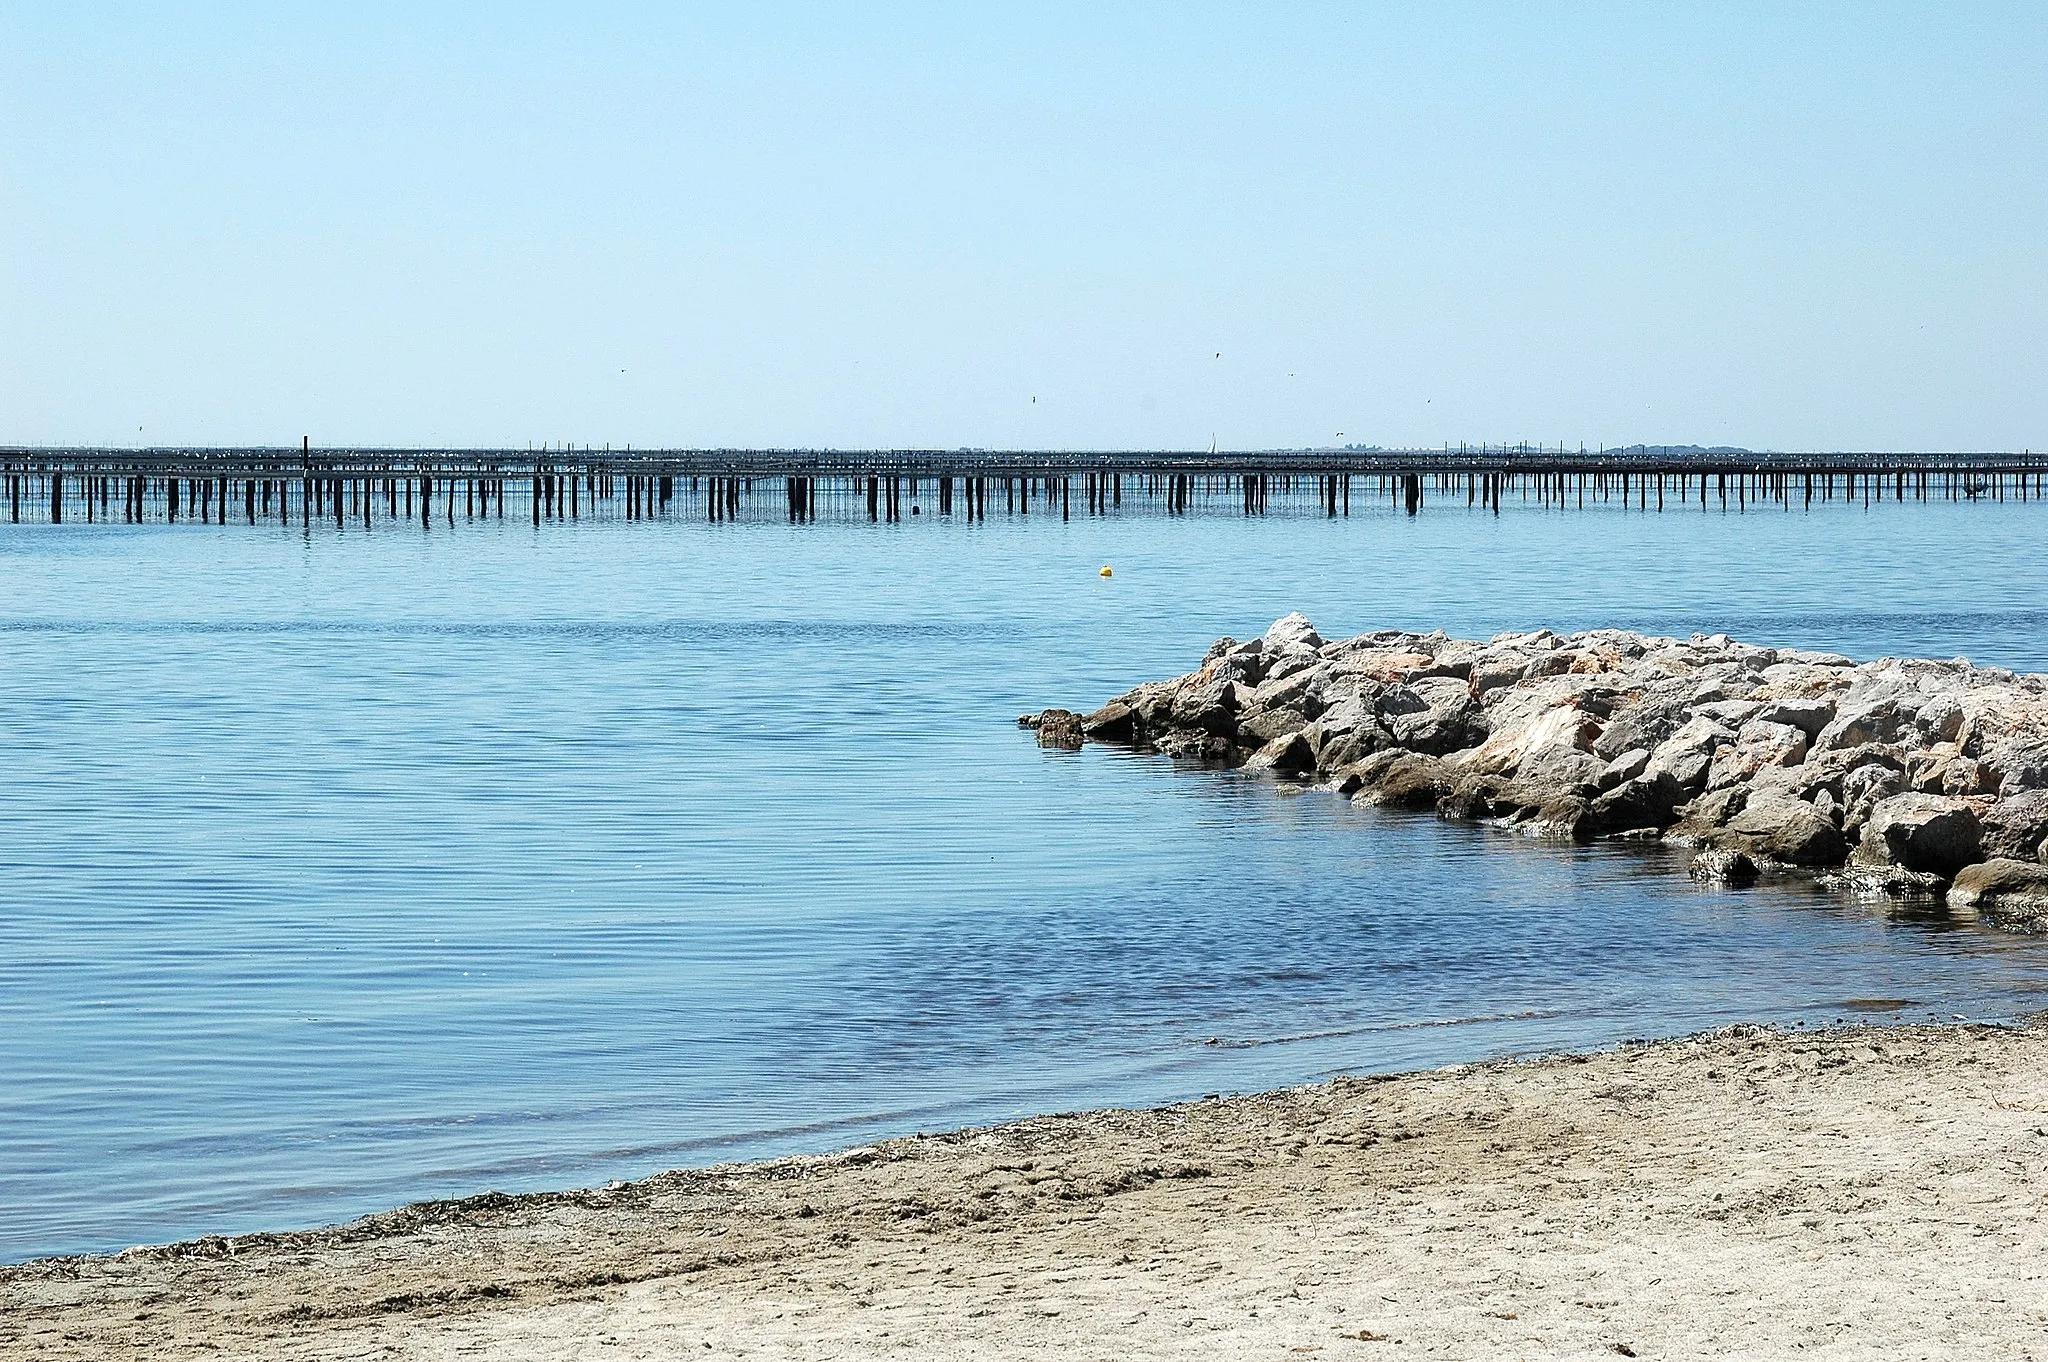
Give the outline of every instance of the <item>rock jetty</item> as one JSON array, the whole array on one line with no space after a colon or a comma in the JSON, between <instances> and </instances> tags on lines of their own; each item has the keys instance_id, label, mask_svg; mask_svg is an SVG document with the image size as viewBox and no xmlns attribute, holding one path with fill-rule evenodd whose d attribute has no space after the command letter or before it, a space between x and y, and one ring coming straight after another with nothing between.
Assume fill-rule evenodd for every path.
<instances>
[{"instance_id":1,"label":"rock jetty","mask_svg":"<svg viewBox=\"0 0 2048 1362\"><path fill-rule=\"evenodd\" d=\"M1559 839L1657 839L1695 848L1693 875L1722 881L1803 872L1858 893L1945 897L1952 909L2048 923L2048 677L1950 662L1888 658L1861 664L1838 654L1749 645L1718 635L1678 640L1612 630L1504 634L1482 641L1390 630L1326 642L1304 615L1290 614L1254 640L1219 639L1191 674L1142 685L1087 715L1055 709L1022 718L1046 746L1077 748L1087 739L1315 783L1359 802L1422 810Z\"/></svg>"}]
</instances>

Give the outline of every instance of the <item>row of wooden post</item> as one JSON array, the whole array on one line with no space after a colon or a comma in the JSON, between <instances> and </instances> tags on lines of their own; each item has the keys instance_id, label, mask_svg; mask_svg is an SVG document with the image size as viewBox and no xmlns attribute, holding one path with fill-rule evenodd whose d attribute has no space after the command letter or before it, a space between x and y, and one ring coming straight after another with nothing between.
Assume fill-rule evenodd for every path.
<instances>
[{"instance_id":1,"label":"row of wooden post","mask_svg":"<svg viewBox=\"0 0 2048 1362\"><path fill-rule=\"evenodd\" d=\"M1900 469L1802 471L1488 471L1421 473L1204 473L1102 470L1074 474L785 476L787 518L793 523L815 521L821 492L830 500L842 486L864 501L868 520L895 522L920 512L919 495L928 483L940 515L986 520L991 483L1001 480L1006 514L1029 515L1036 501L1070 519L1075 481L1080 481L1086 513L1103 516L1123 507L1127 476L1140 496L1182 515L1225 488L1235 490L1244 516L1267 514L1273 495L1294 496L1312 481L1321 512L1332 518L1350 515L1354 481L1363 478L1369 490L1417 514L1432 480L1438 496L1452 495L1462 482L1466 505L1499 511L1504 494L1555 507L1610 503L1662 511L1671 502L1744 511L1753 505L1804 506L1837 501L2040 498L2047 489L2041 472ZM25 505L46 504L49 522L62 523L70 509L92 520L145 521L157 505L166 520L225 524L235 509L246 522L370 524L379 502L390 521L504 517L508 479L498 476L284 471L265 475L122 475L53 471L6 474L8 517L19 524ZM679 477L673 475L537 469L530 476L529 511L532 521L577 519L602 504L615 504L629 521L669 514ZM687 478L711 522L743 519L756 479L724 474Z\"/></svg>"}]
</instances>

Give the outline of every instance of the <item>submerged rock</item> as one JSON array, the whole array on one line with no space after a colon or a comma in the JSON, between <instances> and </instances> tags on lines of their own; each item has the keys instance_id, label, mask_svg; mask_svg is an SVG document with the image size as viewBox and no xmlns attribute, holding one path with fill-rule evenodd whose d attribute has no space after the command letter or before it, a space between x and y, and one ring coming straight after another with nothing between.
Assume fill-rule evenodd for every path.
<instances>
[{"instance_id":1,"label":"submerged rock","mask_svg":"<svg viewBox=\"0 0 2048 1362\"><path fill-rule=\"evenodd\" d=\"M1859 898L1933 898L1941 895L1948 883L1942 877L1929 873L1912 871L1894 865L1877 865L1852 861L1847 865L1820 877L1820 883L1823 887L1847 892Z\"/></svg>"},{"instance_id":2,"label":"submerged rock","mask_svg":"<svg viewBox=\"0 0 2048 1362\"><path fill-rule=\"evenodd\" d=\"M1070 750L1080 750L1083 745L1083 722L1081 716L1063 709L1048 709L1035 717L1035 723L1031 724L1037 731L1037 741L1040 746Z\"/></svg>"},{"instance_id":3,"label":"submerged rock","mask_svg":"<svg viewBox=\"0 0 2048 1362\"><path fill-rule=\"evenodd\" d=\"M1697 853L1688 866L1691 878L1706 883L1749 883L1759 876L1759 867L1751 857L1742 852L1716 848Z\"/></svg>"}]
</instances>

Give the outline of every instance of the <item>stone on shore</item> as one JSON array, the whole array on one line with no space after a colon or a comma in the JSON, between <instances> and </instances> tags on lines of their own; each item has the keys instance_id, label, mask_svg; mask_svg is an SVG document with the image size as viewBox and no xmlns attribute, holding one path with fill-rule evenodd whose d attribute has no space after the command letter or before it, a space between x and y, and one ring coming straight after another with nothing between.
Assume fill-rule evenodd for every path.
<instances>
[{"instance_id":1,"label":"stone on shore","mask_svg":"<svg viewBox=\"0 0 2048 1362\"><path fill-rule=\"evenodd\" d=\"M1444 763L1430 756L1404 752L1378 754L1390 758L1382 764L1369 760L1361 770L1364 786L1353 802L1401 808L1430 809L1451 789L1449 775Z\"/></svg>"},{"instance_id":2,"label":"stone on shore","mask_svg":"<svg viewBox=\"0 0 2048 1362\"><path fill-rule=\"evenodd\" d=\"M1748 852L1751 856L1804 868L1821 868L1840 864L1848 849L1841 832L1811 805L1789 797L1749 801L1727 824L1718 845Z\"/></svg>"},{"instance_id":3,"label":"stone on shore","mask_svg":"<svg viewBox=\"0 0 2048 1362\"><path fill-rule=\"evenodd\" d=\"M1644 773L1628 780L1596 798L1589 808L1590 824L1596 835L1621 833L1646 829L1662 830L1672 823L1677 805L1684 799L1684 791L1668 772Z\"/></svg>"},{"instance_id":4,"label":"stone on shore","mask_svg":"<svg viewBox=\"0 0 2048 1362\"><path fill-rule=\"evenodd\" d=\"M1293 612L1273 622L1264 635L1264 641L1269 647L1278 648L1294 645L1315 649L1321 648L1324 642L1308 618L1300 612Z\"/></svg>"},{"instance_id":5,"label":"stone on shore","mask_svg":"<svg viewBox=\"0 0 2048 1362\"><path fill-rule=\"evenodd\" d=\"M1993 805L1983 816L1982 850L1988 859L2039 860L2048 861L2048 790L2024 790L2015 796Z\"/></svg>"},{"instance_id":6,"label":"stone on shore","mask_svg":"<svg viewBox=\"0 0 2048 1362\"><path fill-rule=\"evenodd\" d=\"M1996 859L1967 866L1958 871L1946 896L1952 908L1985 908L2037 918L2048 915L2048 866L2036 862Z\"/></svg>"},{"instance_id":7,"label":"stone on shore","mask_svg":"<svg viewBox=\"0 0 2048 1362\"><path fill-rule=\"evenodd\" d=\"M1244 769L1253 771L1264 770L1291 775L1314 771L1316 767L1316 753L1306 737L1300 730L1270 740L1246 761Z\"/></svg>"},{"instance_id":8,"label":"stone on shore","mask_svg":"<svg viewBox=\"0 0 2048 1362\"><path fill-rule=\"evenodd\" d=\"M1857 861L1876 866L1891 865L1919 873L1950 877L1978 858L1982 828L1971 806L1957 797L1907 792L1881 800L1874 807L1856 852Z\"/></svg>"},{"instance_id":9,"label":"stone on shore","mask_svg":"<svg viewBox=\"0 0 2048 1362\"><path fill-rule=\"evenodd\" d=\"M1136 735L1139 721L1136 711L1124 701L1112 701L1082 718L1082 730L1085 736L1108 742L1125 743L1132 741Z\"/></svg>"}]
</instances>

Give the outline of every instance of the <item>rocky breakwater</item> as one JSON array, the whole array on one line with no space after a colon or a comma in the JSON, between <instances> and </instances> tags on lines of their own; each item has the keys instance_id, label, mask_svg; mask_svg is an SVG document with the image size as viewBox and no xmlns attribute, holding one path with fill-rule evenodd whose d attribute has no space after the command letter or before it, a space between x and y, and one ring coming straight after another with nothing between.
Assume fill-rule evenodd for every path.
<instances>
[{"instance_id":1,"label":"rocky breakwater","mask_svg":"<svg viewBox=\"0 0 2048 1362\"><path fill-rule=\"evenodd\" d=\"M1953 662L1887 659L1860 665L1841 655L1742 644L1720 635L1679 640L1618 631L1506 634L1482 641L1387 630L1329 642L1297 613L1252 640L1219 639L1191 674L1142 685L1087 715L1057 709L1023 718L1046 746L1079 747L1085 738L1315 783L1362 803L1421 809L1546 837L1658 839L1696 848L1692 873L1717 880L1802 872L1857 893L1942 896L1957 911L1990 910L2006 920L2048 922L2048 678Z\"/></svg>"}]
</instances>

